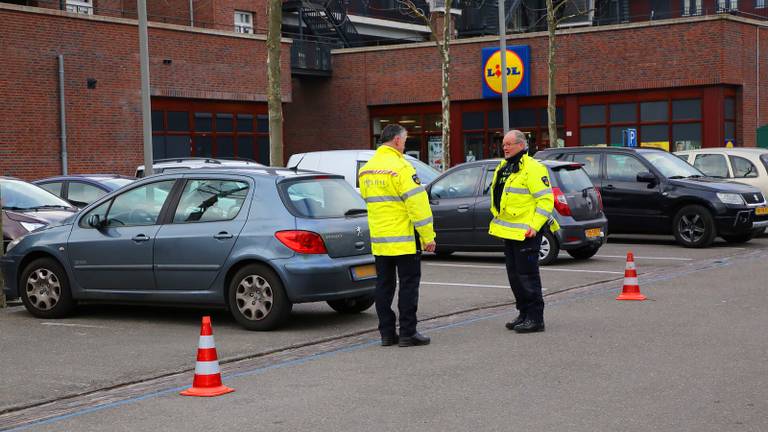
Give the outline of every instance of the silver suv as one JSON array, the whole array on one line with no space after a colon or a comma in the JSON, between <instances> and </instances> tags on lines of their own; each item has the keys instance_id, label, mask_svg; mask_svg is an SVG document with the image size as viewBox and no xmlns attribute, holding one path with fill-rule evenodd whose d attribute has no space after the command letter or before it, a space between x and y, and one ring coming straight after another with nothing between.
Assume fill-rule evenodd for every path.
<instances>
[{"instance_id":1,"label":"silver suv","mask_svg":"<svg viewBox=\"0 0 768 432\"><path fill-rule=\"evenodd\" d=\"M205 168L224 167L238 168L247 167L265 167L263 165L251 160L243 159L222 159L206 158L187 157L181 158L158 159L153 162L153 173L155 174L193 169ZM145 165L139 165L136 170L135 177L140 178L144 177Z\"/></svg>"}]
</instances>

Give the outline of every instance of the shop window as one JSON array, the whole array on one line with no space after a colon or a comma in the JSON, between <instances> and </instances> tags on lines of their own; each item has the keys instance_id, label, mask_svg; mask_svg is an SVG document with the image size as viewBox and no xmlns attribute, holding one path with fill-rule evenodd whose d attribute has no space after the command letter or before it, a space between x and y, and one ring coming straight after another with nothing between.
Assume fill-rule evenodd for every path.
<instances>
[{"instance_id":1,"label":"shop window","mask_svg":"<svg viewBox=\"0 0 768 432\"><path fill-rule=\"evenodd\" d=\"M634 103L626 103L622 104L611 104L609 108L610 110L610 119L611 123L636 122L637 120L637 105Z\"/></svg>"},{"instance_id":2,"label":"shop window","mask_svg":"<svg viewBox=\"0 0 768 432\"><path fill-rule=\"evenodd\" d=\"M673 124L673 139L674 145L672 151L692 150L701 148L702 144L702 127L701 123L686 123L682 124Z\"/></svg>"},{"instance_id":3,"label":"shop window","mask_svg":"<svg viewBox=\"0 0 768 432\"><path fill-rule=\"evenodd\" d=\"M501 111L497 111L493 112L488 112L488 129L503 129L503 121L502 123L503 117Z\"/></svg>"},{"instance_id":4,"label":"shop window","mask_svg":"<svg viewBox=\"0 0 768 432\"><path fill-rule=\"evenodd\" d=\"M212 131L212 114L207 112L195 112L194 115L194 119L195 131L200 132L207 132Z\"/></svg>"},{"instance_id":5,"label":"shop window","mask_svg":"<svg viewBox=\"0 0 768 432\"><path fill-rule=\"evenodd\" d=\"M235 156L235 153L233 136L227 135L223 136L219 134L216 138L217 149L216 153L217 157L230 158Z\"/></svg>"},{"instance_id":6,"label":"shop window","mask_svg":"<svg viewBox=\"0 0 768 432\"><path fill-rule=\"evenodd\" d=\"M163 130L163 111L152 111L151 113L152 131L158 131Z\"/></svg>"},{"instance_id":7,"label":"shop window","mask_svg":"<svg viewBox=\"0 0 768 432\"><path fill-rule=\"evenodd\" d=\"M727 163L724 155L716 154L698 154L695 158L693 166L701 171L708 176L715 177L726 178L729 176Z\"/></svg>"},{"instance_id":8,"label":"shop window","mask_svg":"<svg viewBox=\"0 0 768 432\"><path fill-rule=\"evenodd\" d=\"M213 157L213 148L212 137L208 136L196 136L194 139L195 156L200 157Z\"/></svg>"},{"instance_id":9,"label":"shop window","mask_svg":"<svg viewBox=\"0 0 768 432\"><path fill-rule=\"evenodd\" d=\"M258 115L256 120L257 126L257 132L266 133L270 132L269 131L269 126L268 115Z\"/></svg>"},{"instance_id":10,"label":"shop window","mask_svg":"<svg viewBox=\"0 0 768 432\"><path fill-rule=\"evenodd\" d=\"M667 101L660 101L658 102L645 102L640 104L641 116L641 121L644 122L668 121L668 105Z\"/></svg>"},{"instance_id":11,"label":"shop window","mask_svg":"<svg viewBox=\"0 0 768 432\"><path fill-rule=\"evenodd\" d=\"M462 114L462 126L464 130L480 130L484 129L484 112L466 112Z\"/></svg>"},{"instance_id":12,"label":"shop window","mask_svg":"<svg viewBox=\"0 0 768 432\"><path fill-rule=\"evenodd\" d=\"M737 178L753 178L758 177L757 168L747 159L742 157L730 155L729 157L730 159L734 177Z\"/></svg>"},{"instance_id":13,"label":"shop window","mask_svg":"<svg viewBox=\"0 0 768 432\"><path fill-rule=\"evenodd\" d=\"M484 134L481 132L464 133L464 157L466 162L474 161L483 158L483 154Z\"/></svg>"},{"instance_id":14,"label":"shop window","mask_svg":"<svg viewBox=\"0 0 768 432\"><path fill-rule=\"evenodd\" d=\"M640 146L662 148L669 151L669 144L668 127L667 123L662 125L654 125L642 126L640 132Z\"/></svg>"},{"instance_id":15,"label":"shop window","mask_svg":"<svg viewBox=\"0 0 768 432\"><path fill-rule=\"evenodd\" d=\"M216 122L215 127L216 131L223 132L233 132L233 115L228 113L216 113Z\"/></svg>"},{"instance_id":16,"label":"shop window","mask_svg":"<svg viewBox=\"0 0 768 432\"><path fill-rule=\"evenodd\" d=\"M735 141L735 122L731 121L726 121L724 125L725 140L729 141Z\"/></svg>"},{"instance_id":17,"label":"shop window","mask_svg":"<svg viewBox=\"0 0 768 432\"><path fill-rule=\"evenodd\" d=\"M537 123L536 116L536 110L532 109L522 109L518 110L509 110L509 123L511 128L522 127L536 127Z\"/></svg>"},{"instance_id":18,"label":"shop window","mask_svg":"<svg viewBox=\"0 0 768 432\"><path fill-rule=\"evenodd\" d=\"M593 124L602 124L606 122L606 105L586 105L580 107L580 125Z\"/></svg>"},{"instance_id":19,"label":"shop window","mask_svg":"<svg viewBox=\"0 0 768 432\"><path fill-rule=\"evenodd\" d=\"M240 33L254 34L254 26L253 13L244 11L234 11L234 20L235 32Z\"/></svg>"},{"instance_id":20,"label":"shop window","mask_svg":"<svg viewBox=\"0 0 768 432\"><path fill-rule=\"evenodd\" d=\"M731 97L726 97L724 100L724 137L726 141L731 141L735 143L736 137L736 115L735 98Z\"/></svg>"},{"instance_id":21,"label":"shop window","mask_svg":"<svg viewBox=\"0 0 768 432\"><path fill-rule=\"evenodd\" d=\"M693 99L691 100L674 100L672 103L672 114L673 120L700 120L702 115L701 106L701 99Z\"/></svg>"},{"instance_id":22,"label":"shop window","mask_svg":"<svg viewBox=\"0 0 768 432\"><path fill-rule=\"evenodd\" d=\"M424 121L423 128L425 132L442 132L442 114L429 114L424 116Z\"/></svg>"},{"instance_id":23,"label":"shop window","mask_svg":"<svg viewBox=\"0 0 768 432\"><path fill-rule=\"evenodd\" d=\"M254 129L254 116L249 114L238 114L236 122L237 126L237 132L252 132Z\"/></svg>"},{"instance_id":24,"label":"shop window","mask_svg":"<svg viewBox=\"0 0 768 432\"><path fill-rule=\"evenodd\" d=\"M170 131L181 131L186 132L190 130L189 123L189 113L185 111L167 111L167 119L168 123L167 128Z\"/></svg>"},{"instance_id":25,"label":"shop window","mask_svg":"<svg viewBox=\"0 0 768 432\"><path fill-rule=\"evenodd\" d=\"M606 129L603 127L598 127L596 128L580 128L580 142L582 146L606 146Z\"/></svg>"},{"instance_id":26,"label":"shop window","mask_svg":"<svg viewBox=\"0 0 768 432\"><path fill-rule=\"evenodd\" d=\"M541 108L539 111L539 125L546 128L548 124L548 119L549 117L547 108ZM562 107L556 107L556 125L560 125L564 124L564 111Z\"/></svg>"}]
</instances>

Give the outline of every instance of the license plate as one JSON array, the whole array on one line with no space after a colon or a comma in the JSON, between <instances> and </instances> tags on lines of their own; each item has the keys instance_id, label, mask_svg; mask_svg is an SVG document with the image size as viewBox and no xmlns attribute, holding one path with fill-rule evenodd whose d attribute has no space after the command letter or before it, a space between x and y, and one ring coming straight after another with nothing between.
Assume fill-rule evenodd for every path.
<instances>
[{"instance_id":1,"label":"license plate","mask_svg":"<svg viewBox=\"0 0 768 432\"><path fill-rule=\"evenodd\" d=\"M377 276L376 271L375 265L371 264L367 265L355 266L351 268L352 276L354 280L359 280L373 278Z\"/></svg>"},{"instance_id":2,"label":"license plate","mask_svg":"<svg viewBox=\"0 0 768 432\"><path fill-rule=\"evenodd\" d=\"M585 232L587 238L603 237L602 236L603 234L600 228L595 228L591 229L587 229Z\"/></svg>"},{"instance_id":3,"label":"license plate","mask_svg":"<svg viewBox=\"0 0 768 432\"><path fill-rule=\"evenodd\" d=\"M768 215L768 207L760 207L755 209L755 213L757 216Z\"/></svg>"}]
</instances>

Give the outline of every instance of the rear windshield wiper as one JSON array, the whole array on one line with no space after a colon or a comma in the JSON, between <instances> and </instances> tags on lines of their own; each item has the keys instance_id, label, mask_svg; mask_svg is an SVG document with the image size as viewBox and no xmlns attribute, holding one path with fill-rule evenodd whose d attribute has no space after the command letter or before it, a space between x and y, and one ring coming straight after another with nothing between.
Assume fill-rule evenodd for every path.
<instances>
[{"instance_id":1,"label":"rear windshield wiper","mask_svg":"<svg viewBox=\"0 0 768 432\"><path fill-rule=\"evenodd\" d=\"M363 214L367 213L367 209L361 209L357 208L355 209L351 209L347 210L344 214L344 216L349 216L354 215Z\"/></svg>"}]
</instances>

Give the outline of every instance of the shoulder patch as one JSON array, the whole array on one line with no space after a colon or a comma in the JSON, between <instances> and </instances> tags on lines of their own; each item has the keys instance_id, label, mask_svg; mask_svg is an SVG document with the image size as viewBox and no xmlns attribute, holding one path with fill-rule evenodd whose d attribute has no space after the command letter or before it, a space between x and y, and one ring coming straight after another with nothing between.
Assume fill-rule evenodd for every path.
<instances>
[{"instance_id":1,"label":"shoulder patch","mask_svg":"<svg viewBox=\"0 0 768 432\"><path fill-rule=\"evenodd\" d=\"M550 184L549 180L547 176L543 176L541 179L542 183L549 187L550 185Z\"/></svg>"},{"instance_id":2,"label":"shoulder patch","mask_svg":"<svg viewBox=\"0 0 768 432\"><path fill-rule=\"evenodd\" d=\"M418 174L414 174L412 177L413 180L415 184L419 185L421 184L420 180L417 175Z\"/></svg>"}]
</instances>

